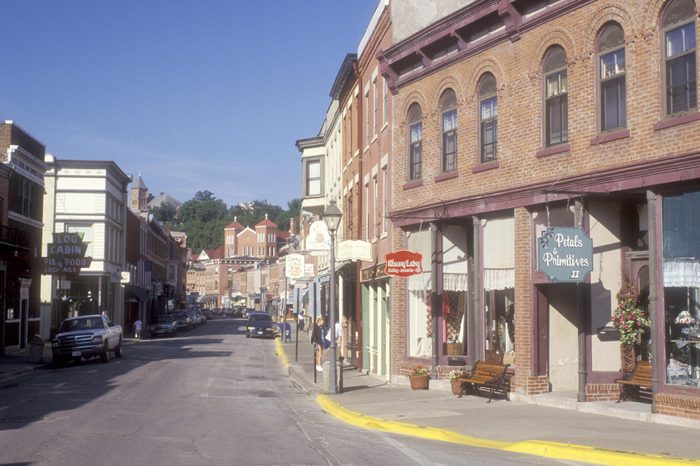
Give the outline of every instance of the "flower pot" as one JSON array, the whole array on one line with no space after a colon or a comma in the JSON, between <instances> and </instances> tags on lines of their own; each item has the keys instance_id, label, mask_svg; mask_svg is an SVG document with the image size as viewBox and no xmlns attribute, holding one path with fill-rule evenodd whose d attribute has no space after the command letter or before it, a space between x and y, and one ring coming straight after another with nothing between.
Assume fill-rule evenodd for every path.
<instances>
[{"instance_id":1,"label":"flower pot","mask_svg":"<svg viewBox=\"0 0 700 466\"><path fill-rule=\"evenodd\" d=\"M460 395L462 391L461 388L461 384L459 381L455 380L451 380L451 385L452 393L455 395Z\"/></svg>"},{"instance_id":2,"label":"flower pot","mask_svg":"<svg viewBox=\"0 0 700 466\"><path fill-rule=\"evenodd\" d=\"M427 390L429 387L429 375L410 375L409 377L411 388L414 390Z\"/></svg>"}]
</instances>

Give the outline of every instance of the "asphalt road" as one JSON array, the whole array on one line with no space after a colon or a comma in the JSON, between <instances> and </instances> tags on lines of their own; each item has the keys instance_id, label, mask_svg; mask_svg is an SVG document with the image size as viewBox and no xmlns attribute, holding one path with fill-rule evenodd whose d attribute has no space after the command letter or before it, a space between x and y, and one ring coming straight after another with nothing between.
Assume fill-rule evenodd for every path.
<instances>
[{"instance_id":1,"label":"asphalt road","mask_svg":"<svg viewBox=\"0 0 700 466\"><path fill-rule=\"evenodd\" d=\"M13 380L6 380L0 387L0 464L65 465L161 465L304 464L380 464L384 465L443 464L455 465L554 464L558 462L539 458L421 440L357 428L344 424L320 410L313 397L294 385L281 367L272 340L245 339L242 319L213 320L187 333L179 333L177 337L142 341L126 347L124 357L105 364L96 359L59 369L47 368Z\"/></svg>"}]
</instances>

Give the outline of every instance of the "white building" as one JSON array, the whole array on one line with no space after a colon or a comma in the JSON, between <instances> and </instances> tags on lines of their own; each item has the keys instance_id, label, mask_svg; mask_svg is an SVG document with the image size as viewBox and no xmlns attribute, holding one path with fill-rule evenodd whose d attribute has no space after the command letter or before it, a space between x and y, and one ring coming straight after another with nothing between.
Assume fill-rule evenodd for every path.
<instances>
[{"instance_id":1,"label":"white building","mask_svg":"<svg viewBox=\"0 0 700 466\"><path fill-rule=\"evenodd\" d=\"M82 234L83 242L87 243L86 257L93 257L89 267L81 269L79 274L58 274L42 276L41 300L44 306L51 306L52 315L51 328L55 329L62 320L70 315L75 315L105 312L115 324L124 324L124 299L120 273L126 270L125 262L127 190L131 177L126 174L112 161L61 160L47 153L46 160L49 169L46 173L43 219L44 223L42 257L47 257L49 243L53 242L53 234L69 232Z\"/></svg>"}]
</instances>

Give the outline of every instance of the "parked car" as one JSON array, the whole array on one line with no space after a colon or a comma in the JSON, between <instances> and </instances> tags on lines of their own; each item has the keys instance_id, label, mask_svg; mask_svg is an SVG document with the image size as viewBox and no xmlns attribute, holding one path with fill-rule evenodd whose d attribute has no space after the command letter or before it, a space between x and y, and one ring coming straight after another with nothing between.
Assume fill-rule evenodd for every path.
<instances>
[{"instance_id":1,"label":"parked car","mask_svg":"<svg viewBox=\"0 0 700 466\"><path fill-rule=\"evenodd\" d=\"M184 311L177 311L172 314L177 330L190 330L193 326L193 322L190 316Z\"/></svg>"},{"instance_id":2,"label":"parked car","mask_svg":"<svg viewBox=\"0 0 700 466\"><path fill-rule=\"evenodd\" d=\"M155 315L149 324L149 328L151 336L155 337L163 335L175 336L177 332L177 327L176 322L173 316L168 314Z\"/></svg>"},{"instance_id":3,"label":"parked car","mask_svg":"<svg viewBox=\"0 0 700 466\"><path fill-rule=\"evenodd\" d=\"M202 314L196 311L190 310L191 311L186 311L188 315L192 321L193 325L197 326L203 324L205 319L203 318Z\"/></svg>"},{"instance_id":4,"label":"parked car","mask_svg":"<svg viewBox=\"0 0 700 466\"><path fill-rule=\"evenodd\" d=\"M103 362L109 362L112 350L115 356L119 358L123 356L122 338L123 339L122 327L118 325L112 325L108 317L104 315L96 314L67 318L61 323L58 334L52 339L52 350L54 364L61 365L71 359L77 362L84 358L100 357Z\"/></svg>"},{"instance_id":5,"label":"parked car","mask_svg":"<svg viewBox=\"0 0 700 466\"><path fill-rule=\"evenodd\" d=\"M260 312L249 312L246 328L246 338L255 337L262 337L275 338L275 332L274 325L271 314Z\"/></svg>"}]
</instances>

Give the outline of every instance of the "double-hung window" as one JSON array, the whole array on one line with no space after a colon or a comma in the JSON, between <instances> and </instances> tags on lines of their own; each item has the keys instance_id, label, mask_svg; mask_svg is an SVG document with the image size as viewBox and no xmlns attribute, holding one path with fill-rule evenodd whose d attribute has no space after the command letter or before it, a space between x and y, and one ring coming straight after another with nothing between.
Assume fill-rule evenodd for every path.
<instances>
[{"instance_id":1,"label":"double-hung window","mask_svg":"<svg viewBox=\"0 0 700 466\"><path fill-rule=\"evenodd\" d=\"M379 117L378 114L379 110L378 99L378 91L377 78L375 77L372 84L373 94L373 115L374 113L373 124L374 136L377 136L378 132Z\"/></svg>"},{"instance_id":2,"label":"double-hung window","mask_svg":"<svg viewBox=\"0 0 700 466\"><path fill-rule=\"evenodd\" d=\"M547 53L544 61L545 91L545 141L547 146L551 146L568 142L568 116L567 83L566 56L565 52L560 46L553 46Z\"/></svg>"},{"instance_id":3,"label":"double-hung window","mask_svg":"<svg viewBox=\"0 0 700 466\"><path fill-rule=\"evenodd\" d=\"M665 65L666 110L667 116L691 110L697 108L696 46L695 21L696 16L695 3L691 0L674 0L667 7L663 20Z\"/></svg>"},{"instance_id":4,"label":"double-hung window","mask_svg":"<svg viewBox=\"0 0 700 466\"><path fill-rule=\"evenodd\" d=\"M614 22L605 26L602 30L598 40L600 88L600 103L601 131L607 131L626 127L626 102L624 34L622 28Z\"/></svg>"},{"instance_id":5,"label":"double-hung window","mask_svg":"<svg viewBox=\"0 0 700 466\"><path fill-rule=\"evenodd\" d=\"M312 160L307 162L306 167L306 196L317 196L321 195L321 180L322 182L321 173L321 160Z\"/></svg>"},{"instance_id":6,"label":"double-hung window","mask_svg":"<svg viewBox=\"0 0 700 466\"><path fill-rule=\"evenodd\" d=\"M479 104L479 114L480 132L479 136L480 150L480 158L482 163L496 160L497 156L497 110L496 81L492 74L486 74L481 79L478 86Z\"/></svg>"},{"instance_id":7,"label":"double-hung window","mask_svg":"<svg viewBox=\"0 0 700 466\"><path fill-rule=\"evenodd\" d=\"M414 103L409 110L409 181L421 179L422 159L422 114L420 106Z\"/></svg>"},{"instance_id":8,"label":"double-hung window","mask_svg":"<svg viewBox=\"0 0 700 466\"><path fill-rule=\"evenodd\" d=\"M457 145L457 122L456 95L452 89L447 89L443 94L441 98L440 105L442 112L442 171L445 172L456 170Z\"/></svg>"}]
</instances>

